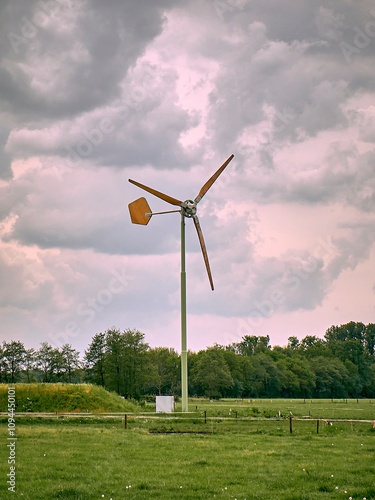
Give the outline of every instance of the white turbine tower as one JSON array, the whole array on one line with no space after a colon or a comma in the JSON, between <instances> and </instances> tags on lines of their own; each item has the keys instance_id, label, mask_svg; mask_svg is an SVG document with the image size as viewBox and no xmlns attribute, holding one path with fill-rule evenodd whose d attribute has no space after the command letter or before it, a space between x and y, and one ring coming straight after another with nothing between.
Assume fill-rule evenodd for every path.
<instances>
[{"instance_id":1,"label":"white turbine tower","mask_svg":"<svg viewBox=\"0 0 375 500\"><path fill-rule=\"evenodd\" d=\"M172 205L180 207L178 210L174 210L152 213L150 208L145 198L140 198L129 204L129 209L132 223L144 225L147 225L153 215L163 214L177 212L181 213L181 373L182 395L182 412L188 412L188 385L187 362L187 345L186 322L186 280L185 257L185 218L192 218L197 232L210 284L212 290L214 290L214 286L207 253L202 231L197 214L197 206L207 192L235 155L232 154L214 174L203 186L193 201L189 199L184 201L179 200L133 180L129 179L131 183L161 199Z\"/></svg>"}]
</instances>

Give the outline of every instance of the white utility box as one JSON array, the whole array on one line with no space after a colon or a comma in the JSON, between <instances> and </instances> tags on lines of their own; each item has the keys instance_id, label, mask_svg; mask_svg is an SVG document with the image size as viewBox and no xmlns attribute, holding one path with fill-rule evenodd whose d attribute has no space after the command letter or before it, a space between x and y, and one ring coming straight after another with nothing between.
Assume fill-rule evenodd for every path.
<instances>
[{"instance_id":1,"label":"white utility box","mask_svg":"<svg viewBox=\"0 0 375 500\"><path fill-rule=\"evenodd\" d=\"M174 396L156 396L156 413L169 413L174 412Z\"/></svg>"}]
</instances>

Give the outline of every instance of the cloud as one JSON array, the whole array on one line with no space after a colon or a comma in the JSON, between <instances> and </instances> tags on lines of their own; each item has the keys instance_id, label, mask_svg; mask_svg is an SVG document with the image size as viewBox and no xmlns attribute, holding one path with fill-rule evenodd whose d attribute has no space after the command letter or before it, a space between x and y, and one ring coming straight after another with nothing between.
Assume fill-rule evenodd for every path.
<instances>
[{"instance_id":1,"label":"cloud","mask_svg":"<svg viewBox=\"0 0 375 500\"><path fill-rule=\"evenodd\" d=\"M169 205L128 183L129 177L182 200L196 196L203 184L232 152L236 156L198 207L216 291L211 293L195 229L187 220L188 303L195 329L201 317L211 344L215 332L227 339L244 318L259 330L269 324L273 334L297 321L337 317L342 293L337 285L370 269L373 249L374 166L373 53L375 19L371 2L344 2L272 1L200 2L192 0L183 4L169 0L129 2L52 0L45 2L3 1L0 7L0 145L0 218L1 222L0 273L10 290L0 296L4 336L8 330L53 341L68 339L86 346L91 334L114 325L146 328L156 345L173 339L178 328L180 227L178 214L154 216L147 227L130 225L126 204L144 195L154 211L169 209ZM126 286L114 281L116 271L133 277Z\"/></svg>"},{"instance_id":2,"label":"cloud","mask_svg":"<svg viewBox=\"0 0 375 500\"><path fill-rule=\"evenodd\" d=\"M0 130L0 179L10 179L12 174L11 165L11 157L4 150L5 146L8 136L9 131Z\"/></svg>"},{"instance_id":3,"label":"cloud","mask_svg":"<svg viewBox=\"0 0 375 500\"><path fill-rule=\"evenodd\" d=\"M155 3L147 1L141 1L136 4L112 0L105 3L94 1L73 3L67 0L56 0L47 4L47 9L43 10L38 2L18 3L16 9L3 7L2 16L8 27L8 41L6 53L6 65L2 64L3 100L4 108L34 124L38 121L54 118L70 118L109 102L120 95L120 85L125 73L136 61L151 40L161 32L163 23L162 10L172 2L167 1Z\"/></svg>"}]
</instances>

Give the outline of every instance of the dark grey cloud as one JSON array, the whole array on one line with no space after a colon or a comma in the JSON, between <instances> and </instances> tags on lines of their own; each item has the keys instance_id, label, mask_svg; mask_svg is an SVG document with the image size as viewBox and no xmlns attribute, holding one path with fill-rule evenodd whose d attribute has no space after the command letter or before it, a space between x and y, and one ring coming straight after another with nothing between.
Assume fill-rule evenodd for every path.
<instances>
[{"instance_id":1,"label":"dark grey cloud","mask_svg":"<svg viewBox=\"0 0 375 500\"><path fill-rule=\"evenodd\" d=\"M344 229L348 230L350 237L346 236L337 237L333 242L338 250L337 256L329 263L328 271L331 280L335 279L345 270L354 270L359 264L364 262L368 259L374 243L374 229L375 223L372 221L357 221L355 223L349 222L343 222L341 226Z\"/></svg>"},{"instance_id":2,"label":"dark grey cloud","mask_svg":"<svg viewBox=\"0 0 375 500\"><path fill-rule=\"evenodd\" d=\"M193 313L202 314L209 312L213 314L220 308L221 315L229 317L270 317L276 312L284 314L300 310L312 310L321 305L330 288L332 277L325 267L321 256L308 251L300 252L294 250L277 258L273 257L265 258L254 258L254 248L247 247L247 257L237 264L234 256L234 262L230 251L225 252L226 259L220 258L217 271L218 275L218 289L214 297L209 297L202 303L192 300L191 308ZM215 259L212 266L214 270ZM226 272L222 270L226 266Z\"/></svg>"},{"instance_id":3,"label":"dark grey cloud","mask_svg":"<svg viewBox=\"0 0 375 500\"><path fill-rule=\"evenodd\" d=\"M17 1L1 7L3 60L0 70L0 92L2 109L35 126L50 119L73 117L109 102L120 94L119 84L127 71L142 53L149 42L161 32L163 24L163 10L174 4L169 0L129 2L112 1L106 2L87 1L71 2L60 0L52 0L46 3Z\"/></svg>"},{"instance_id":4,"label":"dark grey cloud","mask_svg":"<svg viewBox=\"0 0 375 500\"><path fill-rule=\"evenodd\" d=\"M12 175L11 164L11 156L4 151L7 140L8 140L9 132L8 130L0 130L0 179L10 179Z\"/></svg>"},{"instance_id":5,"label":"dark grey cloud","mask_svg":"<svg viewBox=\"0 0 375 500\"><path fill-rule=\"evenodd\" d=\"M284 41L288 43L298 40L314 41L323 40L332 44L332 49L338 48L337 42L344 40L350 40L354 28L363 26L371 19L373 6L372 0L365 0L358 2L351 0L343 2L339 0L321 1L310 2L306 0L299 1L287 0L281 4L277 0L273 0L265 4L260 0L254 0L246 7L252 17L265 24L270 39Z\"/></svg>"},{"instance_id":6,"label":"dark grey cloud","mask_svg":"<svg viewBox=\"0 0 375 500\"><path fill-rule=\"evenodd\" d=\"M157 217L149 227L146 235L143 227L131 226L127 206L132 196L139 197L144 194L132 188L128 182L127 177L104 170L93 173L88 170L78 171L72 170L60 178L50 169L45 171L26 173L16 187L12 182L11 189L5 188L0 189L4 194L2 201L4 218L12 214L17 214L13 227L1 238L7 242L16 241L23 245L34 246L44 249L58 248L79 250L88 249L107 254L154 254L167 253L177 246L174 237L178 237L178 223L175 231L168 232ZM164 228L163 238L158 236ZM149 243L145 244L148 238Z\"/></svg>"},{"instance_id":7,"label":"dark grey cloud","mask_svg":"<svg viewBox=\"0 0 375 500\"><path fill-rule=\"evenodd\" d=\"M237 14L233 39L225 39L220 44L222 68L211 96L211 110L209 125L214 147L222 150L239 140L244 128L258 125L267 118L267 108L272 107L274 111L272 134L272 145L281 146L287 142L298 142L308 137L314 137L323 131L348 127L348 118L342 109L353 93L369 91L374 88L374 64L372 47L375 42L375 10L370 2L300 2L290 1L281 3L253 1L246 6L247 15L243 21L243 12L233 9L232 15ZM268 167L273 165L271 144L265 144L258 160ZM349 62L342 44L352 45L353 52ZM246 163L246 151L240 158Z\"/></svg>"}]
</instances>

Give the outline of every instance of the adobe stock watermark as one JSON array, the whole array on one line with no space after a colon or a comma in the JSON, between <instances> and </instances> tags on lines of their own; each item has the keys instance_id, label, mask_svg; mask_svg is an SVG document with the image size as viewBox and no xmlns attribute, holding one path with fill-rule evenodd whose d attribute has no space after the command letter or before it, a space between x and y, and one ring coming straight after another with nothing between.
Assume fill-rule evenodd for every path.
<instances>
[{"instance_id":1,"label":"adobe stock watermark","mask_svg":"<svg viewBox=\"0 0 375 500\"><path fill-rule=\"evenodd\" d=\"M90 324L94 321L98 314L102 313L112 302L116 296L122 294L128 289L130 284L135 278L128 274L124 267L120 272L116 270L112 272L112 276L105 287L104 287L92 295L88 296L85 300L78 305L75 310L75 319L66 322L64 331L56 334L52 333L48 334L56 348L71 341L71 339L76 337L82 333L82 326Z\"/></svg>"},{"instance_id":2,"label":"adobe stock watermark","mask_svg":"<svg viewBox=\"0 0 375 500\"><path fill-rule=\"evenodd\" d=\"M298 116L290 107L284 107L281 109L275 106L264 106L264 119L267 119L267 124L265 127L261 122L258 126L258 130L255 130L255 134L259 137L259 141L262 146L275 139L275 134L281 133L289 127L292 134L292 126L295 130L295 125L294 123ZM240 154L248 157L249 151L253 148L244 142L237 143L236 147L236 151Z\"/></svg>"},{"instance_id":3,"label":"adobe stock watermark","mask_svg":"<svg viewBox=\"0 0 375 500\"><path fill-rule=\"evenodd\" d=\"M213 0L213 5L217 15L220 19L222 21L224 21L224 17L226 13L235 11L236 10L242 10L244 6L248 3L248 0Z\"/></svg>"},{"instance_id":4,"label":"adobe stock watermark","mask_svg":"<svg viewBox=\"0 0 375 500\"><path fill-rule=\"evenodd\" d=\"M278 307L285 303L288 295L288 291L295 292L300 288L303 282L309 279L319 268L321 260L333 256L336 252L336 248L332 243L331 239L324 240L320 238L317 241L317 245L308 261L304 263L299 267L295 266L284 276L281 282L281 287L273 289L265 300L252 302L254 308L247 318L238 320L237 331L237 337L252 334L254 330L262 325L265 319L272 317ZM286 289L285 293L281 288Z\"/></svg>"},{"instance_id":5,"label":"adobe stock watermark","mask_svg":"<svg viewBox=\"0 0 375 500\"><path fill-rule=\"evenodd\" d=\"M15 387L8 386L8 404L7 408L8 418L8 433L9 437L6 439L9 441L7 445L8 451L8 457L7 462L9 466L9 473L7 473L7 477L8 491L15 493L16 491L16 441L17 439L15 429L16 425L15 422L16 400Z\"/></svg>"},{"instance_id":6,"label":"adobe stock watermark","mask_svg":"<svg viewBox=\"0 0 375 500\"><path fill-rule=\"evenodd\" d=\"M55 0L46 2L44 1L39 1L37 5L41 9L34 13L31 19L24 16L21 19L20 26L20 30L18 33L8 32L7 37L15 53L18 54L21 52L21 48L25 48L38 34L41 28L47 24L51 16L55 15L59 10L59 4L66 6L66 0Z\"/></svg>"},{"instance_id":7,"label":"adobe stock watermark","mask_svg":"<svg viewBox=\"0 0 375 500\"><path fill-rule=\"evenodd\" d=\"M367 22L363 28L356 26L354 28L354 37L352 43L342 42L339 44L347 63L351 63L354 56L360 54L362 50L369 46L371 42L375 37L375 20ZM375 18L375 8L370 11L371 16Z\"/></svg>"},{"instance_id":8,"label":"adobe stock watermark","mask_svg":"<svg viewBox=\"0 0 375 500\"><path fill-rule=\"evenodd\" d=\"M149 64L145 69L141 80L139 84L132 87L131 90L122 103L121 108L114 120L108 118L104 118L97 123L95 127L81 132L81 138L74 144L69 144L65 146L66 153L58 163L53 166L53 170L60 181L62 181L63 175L70 168L72 163L85 159L92 155L96 148L102 144L106 137L113 133L116 129L115 121L125 121L130 115L133 110L137 110L150 94L151 90L155 83L160 77L159 72Z\"/></svg>"},{"instance_id":9,"label":"adobe stock watermark","mask_svg":"<svg viewBox=\"0 0 375 500\"><path fill-rule=\"evenodd\" d=\"M264 110L265 115L269 118L269 128L266 130L262 130L259 134L261 137L258 147L266 145L274 139L274 133L279 133L284 130L296 120L297 116L292 109L285 107L281 110L275 106L267 106ZM251 147L244 142L236 143L235 149L233 152L235 156L234 161L227 167L225 175L221 176L220 181L223 185L229 185L234 180L237 175L236 168L232 168L236 165L236 155L237 153L245 157L249 158L249 153L254 154Z\"/></svg>"},{"instance_id":10,"label":"adobe stock watermark","mask_svg":"<svg viewBox=\"0 0 375 500\"><path fill-rule=\"evenodd\" d=\"M275 107L274 109L273 130L275 132L281 132L297 118L297 116L291 109L284 107L282 111Z\"/></svg>"}]
</instances>

